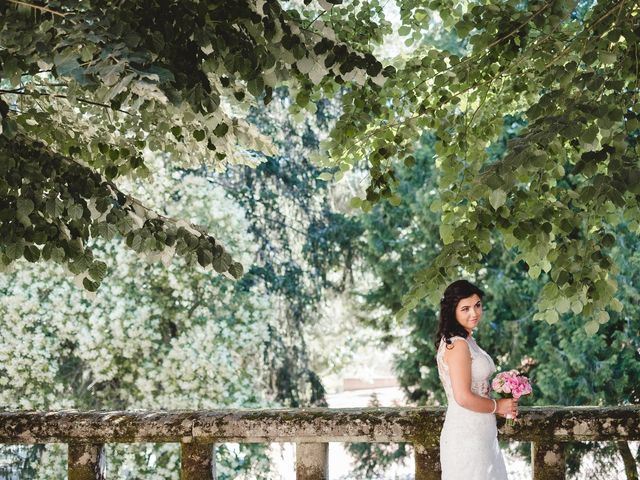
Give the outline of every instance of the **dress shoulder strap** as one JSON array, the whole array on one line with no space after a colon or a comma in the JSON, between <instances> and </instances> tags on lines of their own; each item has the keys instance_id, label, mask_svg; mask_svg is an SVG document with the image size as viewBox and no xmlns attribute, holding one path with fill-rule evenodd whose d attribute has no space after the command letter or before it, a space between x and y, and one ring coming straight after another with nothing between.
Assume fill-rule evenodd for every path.
<instances>
[{"instance_id":1,"label":"dress shoulder strap","mask_svg":"<svg viewBox=\"0 0 640 480\"><path fill-rule=\"evenodd\" d=\"M471 356L472 359L476 357L476 353L477 353L473 345L473 342L469 342L468 339L461 336L454 336L449 339L450 340L452 344L459 340L464 341L467 345L470 352ZM443 336L443 338L441 341L441 346L446 343Z\"/></svg>"},{"instance_id":2,"label":"dress shoulder strap","mask_svg":"<svg viewBox=\"0 0 640 480\"><path fill-rule=\"evenodd\" d=\"M467 339L461 336L454 336L449 339L452 341L463 340L463 341L468 343Z\"/></svg>"}]
</instances>

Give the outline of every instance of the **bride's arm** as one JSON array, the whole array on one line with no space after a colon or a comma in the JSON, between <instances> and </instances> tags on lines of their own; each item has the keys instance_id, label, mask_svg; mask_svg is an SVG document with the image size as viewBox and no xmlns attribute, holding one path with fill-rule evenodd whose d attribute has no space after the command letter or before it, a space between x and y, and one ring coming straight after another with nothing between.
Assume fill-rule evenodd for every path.
<instances>
[{"instance_id":1,"label":"bride's arm","mask_svg":"<svg viewBox=\"0 0 640 480\"><path fill-rule=\"evenodd\" d=\"M455 401L461 406L470 410L481 413L491 413L494 409L494 400L486 398L476 394L471 391L471 356L468 344L464 341L454 341L451 348L445 348L444 359L448 367ZM517 411L517 403L512 399L501 399L496 401L497 405L496 413L504 416L510 412L514 417Z\"/></svg>"}]
</instances>

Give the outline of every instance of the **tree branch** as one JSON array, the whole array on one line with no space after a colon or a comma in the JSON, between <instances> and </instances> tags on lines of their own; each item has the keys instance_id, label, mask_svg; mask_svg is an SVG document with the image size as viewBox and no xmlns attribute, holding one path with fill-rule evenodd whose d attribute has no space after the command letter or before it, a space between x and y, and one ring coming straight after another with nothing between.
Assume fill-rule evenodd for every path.
<instances>
[{"instance_id":1,"label":"tree branch","mask_svg":"<svg viewBox=\"0 0 640 480\"><path fill-rule=\"evenodd\" d=\"M109 212L120 212L130 219L131 225L119 232L125 236L132 234L136 235L145 228L152 233L158 229L167 232L175 227L178 231L185 230L187 235L197 240L206 239L205 245L198 246L198 255L207 253L211 255L208 262L202 266L210 265L225 276L238 278L241 274L242 268L225 249L220 241L208 233L206 229L183 219L163 216L142 204L139 200L119 189L113 182L108 180L99 172L89 166L56 152L39 142L33 140L19 132L12 140L0 136L0 151L4 148L15 157L24 162L35 162L44 161L45 157L54 164L58 164L61 168L56 168L57 178L50 179L54 184L42 186L43 190L33 194L56 197L67 192L71 183L83 178L90 179L107 194L100 194L111 199L112 207L99 215L92 211L91 218L84 217L85 226L91 228L105 221L119 229L117 220L105 220ZM77 194L90 205L97 196L92 194ZM163 246L162 249L147 249L148 253L159 254L169 246ZM92 234L87 233L77 237L84 244ZM195 254L193 246L190 250L179 255ZM52 221L41 215L45 222ZM68 216L61 218L62 221L68 221ZM38 208L45 208L44 203ZM11 194L16 196L16 191Z\"/></svg>"},{"instance_id":2,"label":"tree branch","mask_svg":"<svg viewBox=\"0 0 640 480\"><path fill-rule=\"evenodd\" d=\"M13 94L29 96L35 97L46 96L68 99L67 95L56 94L43 92L29 92L25 91L21 88L9 90L4 89L0 89L0 94ZM115 108L110 105L94 101L84 98L76 98L77 101L83 103L98 106L129 115L133 115L130 112L120 109Z\"/></svg>"},{"instance_id":3,"label":"tree branch","mask_svg":"<svg viewBox=\"0 0 640 480\"><path fill-rule=\"evenodd\" d=\"M56 11L44 6L41 6L33 4L18 0L9 0L9 2L19 5L20 5L28 7L48 13L62 17L63 17L67 16L65 15L67 14Z\"/></svg>"},{"instance_id":4,"label":"tree branch","mask_svg":"<svg viewBox=\"0 0 640 480\"><path fill-rule=\"evenodd\" d=\"M638 472L634 458L627 441L618 441L616 443L619 452L623 460L627 480L638 480Z\"/></svg>"}]
</instances>

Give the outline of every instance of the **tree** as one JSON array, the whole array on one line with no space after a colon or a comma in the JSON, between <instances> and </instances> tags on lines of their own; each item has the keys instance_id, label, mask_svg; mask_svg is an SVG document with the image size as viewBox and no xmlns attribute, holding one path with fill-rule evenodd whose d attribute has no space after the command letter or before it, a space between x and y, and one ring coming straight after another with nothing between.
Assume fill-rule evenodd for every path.
<instances>
[{"instance_id":1,"label":"tree","mask_svg":"<svg viewBox=\"0 0 640 480\"><path fill-rule=\"evenodd\" d=\"M119 242L98 240L91 247L114 266L109 277L91 299L69 279L59 265L43 263L0 275L0 289L3 299L0 309L0 341L2 360L0 368L0 405L2 409L29 409L52 410L71 407L83 410L218 408L225 407L255 407L273 404L273 395L269 388L269 367L254 361L263 356L270 329L278 329L277 320L270 315L272 301L262 285L246 286L231 284L207 269L188 266L183 258L166 265L148 262ZM243 254L246 262L256 251L243 210L221 187L193 174L176 175L167 158L146 158L156 173L152 186L143 181L126 185L127 189L153 208L161 208L172 216L192 219L206 228L218 227L219 236ZM152 473L159 478L176 478L180 450L174 445L111 447L109 469L123 479ZM37 478L57 478L64 473L64 456L58 447L49 447L50 453L42 452ZM258 472L266 469L264 452L254 452L255 460L246 460L240 470ZM221 471L228 471L234 463L231 452L221 452ZM27 475L27 469L20 467L20 475Z\"/></svg>"},{"instance_id":2,"label":"tree","mask_svg":"<svg viewBox=\"0 0 640 480\"><path fill-rule=\"evenodd\" d=\"M400 315L406 315L426 297L435 302L446 284L462 269L479 270L498 243L515 250L527 265L529 274L534 279L545 273L549 286L540 291L536 316L553 325L567 309L557 307L559 299L569 299L569 307L584 318L584 327L593 334L609 317L605 309L621 310L615 297L617 268L612 257L617 225L623 222L628 232L640 231L640 169L638 162L639 115L639 40L640 8L636 2L602 1L457 2L399 0L402 23L399 32L414 50L396 59L397 73L382 86L372 85L346 93L343 99L344 111L325 146L327 154L324 165L342 170L358 165L369 170L369 186L354 203L366 211L383 198L396 205L400 200L398 179L399 161L410 168L415 162L415 144L426 129L435 134L438 176L437 201L431 205L440 215L440 253L434 261L415 274L410 292L403 299ZM525 123L499 159L493 158L486 148L500 136L504 117L509 114L523 119ZM454 48L439 48L421 44L435 23L460 37Z\"/></svg>"},{"instance_id":3,"label":"tree","mask_svg":"<svg viewBox=\"0 0 640 480\"><path fill-rule=\"evenodd\" d=\"M273 388L277 393L277 401L288 406L326 405L324 386L312 365L318 365L328 354L316 359L309 358L307 328L323 319L318 307L330 293L343 292L349 282L356 242L362 231L359 222L333 209L328 183L319 178L320 172L309 160L320 140L330 130L338 111L336 103L322 100L308 104L306 108L312 113L300 121L293 121L287 107L292 101L289 90L282 88L274 90L273 100L268 107L252 108L249 119L266 136L272 139L280 154L266 157L258 166L227 172L224 179L230 183L229 194L243 206L258 248L252 265L241 282L248 285L262 284L276 307L271 315L278 328L269 329L270 352L264 359L270 366ZM337 281L329 278L335 271L342 272Z\"/></svg>"},{"instance_id":4,"label":"tree","mask_svg":"<svg viewBox=\"0 0 640 480\"><path fill-rule=\"evenodd\" d=\"M364 158L371 178L366 197L355 201L365 210L382 197L396 204L396 159L414 164L413 148L425 128L437 136L440 201L434 207L441 215L440 235L444 248L434 263L417 273L399 314L404 315L426 296L435 297L460 265L476 269L494 245L486 233L495 228L502 234L494 240L517 250L535 278L544 271L555 287L541 290L539 317L553 323L562 313L553 304L561 296L584 315L590 333L607 320L605 308L619 309L610 250L616 237L602 224L624 217L631 232L639 229L637 145L638 7L635 2L541 1L485 4L399 1L402 26L398 31L415 50L386 68L369 52L391 29L378 2L333 5L324 1L325 12L294 3L289 11L274 0L259 5L249 2L180 3L150 0L114 7L107 3L60 2L19 7L25 2L8 2L2 6L2 105L3 199L2 264L21 258L58 260L83 279L85 288L96 290L105 269L83 246L90 237L122 234L134 250L159 252L171 247L190 260L239 277L243 269L208 233L151 211L120 191L114 181L124 175L147 175L141 150L173 152L176 162L207 163L219 168L231 163L252 163L251 150L271 151L270 143L237 114L238 106L271 98L275 84L289 80L295 88L294 114L322 96L340 93L343 113L325 147L324 165L338 169L337 177ZM499 134L505 112L520 116L527 122L501 158L493 162L484 147ZM460 38L452 49L424 48L420 43L439 23Z\"/></svg>"},{"instance_id":5,"label":"tree","mask_svg":"<svg viewBox=\"0 0 640 480\"><path fill-rule=\"evenodd\" d=\"M124 192L116 182L126 176L143 178L151 174L143 155L145 151L170 153L173 161L185 165L206 165L219 170L230 164L256 164L252 151L274 152L273 145L240 114L244 105L270 102L275 85L287 81L297 88L296 103L303 106L324 91L333 92L342 84L382 83L390 73L364 47L369 39L381 36L374 20L381 8L368 8L363 12L344 9L347 24L356 28L357 40L349 28L334 32L311 11L284 10L278 1L186 2L151 0L114 5L110 2L68 1L35 3L8 1L0 5L0 112L3 118L0 139L0 264L6 266L23 257L32 262L42 259L63 264L93 292L105 276L106 264L95 258L86 243L92 238L111 238L118 233L135 252L173 253L238 279L244 269L211 234L200 228L152 210Z\"/></svg>"},{"instance_id":6,"label":"tree","mask_svg":"<svg viewBox=\"0 0 640 480\"><path fill-rule=\"evenodd\" d=\"M610 311L611 318L593 335L585 331L580 314L568 309L557 323L550 325L534 320L537 298L546 286L543 278L531 279L524 261L513 252L498 245L487 255L483 268L461 273L480 285L486 294L484 318L476 334L482 347L493 355L499 371L516 368L529 374L534 386L534 396L522 398L522 405L611 405L640 403L637 379L640 375L638 291L638 261L639 235L628 233L623 223L615 231L617 242L610 253L621 269L615 278L620 287L615 297L623 306L622 312ZM366 296L369 309L362 314L362 321L377 326L399 353L395 360L396 372L410 402L423 405L443 405L446 401L435 364L435 333L437 329L437 309L425 299L402 320L392 314L402 302L404 287L401 279L410 279L412 272L426 267L439 253L438 243L439 233L432 226L438 214L430 208L438 199L436 192L434 136L424 135L423 146L415 154L417 168L399 167L397 190L403 199L398 208L383 202L363 216L367 243L361 252L379 280L375 288L359 292ZM567 451L568 470L573 473L579 469L585 454L590 453L596 459L593 476L607 477L613 456L620 455L633 465L633 456L627 442L605 444L571 444ZM512 117L505 121L503 138L491 147L493 154L499 155L508 138L516 134L519 122ZM374 468L363 454L372 450L361 446L357 457L362 468ZM400 449L378 452L384 462L397 457ZM529 455L527 448L520 448L521 453Z\"/></svg>"},{"instance_id":7,"label":"tree","mask_svg":"<svg viewBox=\"0 0 640 480\"><path fill-rule=\"evenodd\" d=\"M348 269L338 275L354 252L341 246L362 232L359 227L347 236L349 226L358 222L333 211L326 181L316 179L319 172L306 161L333 118L335 105L321 103L315 116L294 124L287 114L288 95L286 89L277 89L268 107L255 108L249 118L279 149L278 157L266 157L256 166L216 173L203 166L198 168L176 167L168 156L147 156L144 161L155 171L152 179L121 181L121 187L150 208L173 218L185 218L217 233L250 267L239 281L231 283L199 266L188 266L184 259L160 255L164 265L149 262L157 256L138 255L116 240L91 240L90 247L112 267L97 293L84 295L54 262L29 265L24 259L14 263L16 270L0 274L0 291L4 300L0 310L0 344L4 352L0 372L0 405L4 408L55 409L65 407L85 409L261 407L323 405L325 392L317 369L342 352L322 350L312 358L309 349L318 350L309 329L324 321L321 306L328 293L343 291L348 281ZM177 446L136 445L111 447L109 468L121 476L151 473L166 479L177 476ZM17 472L26 478L57 478L64 469L64 453L58 448L3 447L3 463L14 452L7 475ZM269 476L264 446L243 445L238 451L221 446L218 451L219 475L224 478Z\"/></svg>"}]
</instances>

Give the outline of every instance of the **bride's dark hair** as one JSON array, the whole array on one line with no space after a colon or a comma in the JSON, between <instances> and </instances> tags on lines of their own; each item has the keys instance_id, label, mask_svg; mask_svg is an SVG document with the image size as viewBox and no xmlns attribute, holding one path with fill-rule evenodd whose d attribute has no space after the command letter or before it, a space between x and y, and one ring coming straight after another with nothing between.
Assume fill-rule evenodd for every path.
<instances>
[{"instance_id":1,"label":"bride's dark hair","mask_svg":"<svg viewBox=\"0 0 640 480\"><path fill-rule=\"evenodd\" d=\"M466 280L457 280L450 284L445 290L440 302L440 309L439 324L435 344L437 349L443 337L447 344L451 344L450 338L456 336L467 337L468 333L462 325L457 321L455 313L456 308L460 300L467 298L475 294L482 298L484 294L478 287Z\"/></svg>"}]
</instances>

